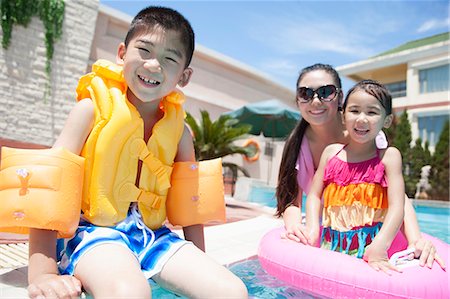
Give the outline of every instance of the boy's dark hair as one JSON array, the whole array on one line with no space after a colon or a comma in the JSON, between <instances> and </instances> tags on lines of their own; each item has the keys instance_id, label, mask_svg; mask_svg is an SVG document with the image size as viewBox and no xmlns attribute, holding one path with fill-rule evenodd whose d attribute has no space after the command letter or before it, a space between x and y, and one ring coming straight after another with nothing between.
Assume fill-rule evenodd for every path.
<instances>
[{"instance_id":1,"label":"boy's dark hair","mask_svg":"<svg viewBox=\"0 0 450 299\"><path fill-rule=\"evenodd\" d=\"M307 127L310 126L308 122L302 118L301 120L292 131L285 144L279 170L278 182L276 190L277 206L277 210L276 215L280 217L289 205L290 206L296 199L298 194L297 171L295 168L302 140ZM318 63L302 69L297 80L296 89L298 88L300 82L306 74L313 71L322 70L326 72L332 76L335 84L340 90L342 86L341 80L338 73L331 65ZM342 93L340 92L338 96L339 103L341 102Z\"/></svg>"},{"instance_id":2,"label":"boy's dark hair","mask_svg":"<svg viewBox=\"0 0 450 299\"><path fill-rule=\"evenodd\" d=\"M385 110L387 115L392 114L392 97L389 92L387 88L382 84L374 80L367 79L359 82L352 87L348 92L345 99L343 107L344 111L347 106L347 101L350 95L356 91L361 90L374 97L378 100Z\"/></svg>"},{"instance_id":3,"label":"boy's dark hair","mask_svg":"<svg viewBox=\"0 0 450 299\"><path fill-rule=\"evenodd\" d=\"M181 40L185 47L186 55L186 62L185 67L188 67L191 61L193 55L195 44L195 37L194 32L188 20L178 12L170 8L155 6L149 6L149 7L142 9L133 19L131 23L127 34L125 38L125 46L128 47L129 42L136 34L146 32L152 29L157 25L162 27L164 29L177 31L181 36Z\"/></svg>"}]
</instances>

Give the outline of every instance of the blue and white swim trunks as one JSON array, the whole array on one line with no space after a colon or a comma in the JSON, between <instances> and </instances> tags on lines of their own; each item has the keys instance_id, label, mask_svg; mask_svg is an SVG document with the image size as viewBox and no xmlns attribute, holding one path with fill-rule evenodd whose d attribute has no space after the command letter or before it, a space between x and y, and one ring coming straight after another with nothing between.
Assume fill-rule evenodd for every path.
<instances>
[{"instance_id":1,"label":"blue and white swim trunks","mask_svg":"<svg viewBox=\"0 0 450 299\"><path fill-rule=\"evenodd\" d=\"M70 239L59 239L57 245L58 264L60 275L64 274L73 275L76 266L82 256L91 249L98 245L107 244L117 244L129 248L131 252L135 255L147 280L161 271L163 267L170 257L179 249L190 242L180 238L177 234L171 231L164 226L154 231L145 226L135 205L130 208L127 218L117 224L116 226L108 227L97 226L82 219L74 236Z\"/></svg>"}]
</instances>

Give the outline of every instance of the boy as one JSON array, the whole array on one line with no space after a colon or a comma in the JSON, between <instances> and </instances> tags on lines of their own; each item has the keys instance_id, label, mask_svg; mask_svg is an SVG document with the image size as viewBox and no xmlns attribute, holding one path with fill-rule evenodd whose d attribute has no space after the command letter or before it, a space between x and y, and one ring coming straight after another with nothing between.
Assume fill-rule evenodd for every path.
<instances>
[{"instance_id":1,"label":"boy","mask_svg":"<svg viewBox=\"0 0 450 299\"><path fill-rule=\"evenodd\" d=\"M96 175L85 178L82 209L83 213L80 225L72 239L58 242L61 260L58 271L55 252L57 235L55 231L30 229L29 294L31 298L70 298L79 296L82 287L95 298L151 298L151 290L147 281L150 277L166 288L190 298L247 298L247 291L244 284L232 273L212 260L200 249L204 249L202 225L194 225L183 228L187 240L193 241L199 248L182 239L160 224L166 213L159 213L165 204L158 201L158 196L166 196L160 185L167 185L167 176L163 165L156 170L159 174L155 175L147 168L175 162L195 160L192 137L182 121L185 112L180 108L183 98L182 94L176 91L176 85L187 86L193 71L189 66L194 50L194 34L188 21L175 10L159 7L149 7L142 10L133 20L125 41L118 46L117 63L121 68L105 62L96 63L92 73L81 78L78 89L78 100L53 148L63 147L76 154L84 153L86 167L96 171ZM130 169L138 168L137 173L132 179L132 184L125 183L117 189L122 198L115 201L108 198L106 204L100 200L108 195L99 194L103 188L94 188L114 172L122 173L124 168L119 164L118 168L108 168L110 164L96 161L107 161L113 163L131 163ZM113 101L111 121L116 127L106 126L101 130L111 130L110 137L99 135L93 138L101 126L104 110L95 88L109 92ZM134 135L142 137L135 142L129 142L130 153L114 155L117 141L128 140ZM125 200L125 215L109 214L106 208L96 210L92 201L105 208L107 204L122 205ZM126 96L128 103L114 102L120 91ZM151 198L154 193L159 194L150 204L141 201L141 197ZM143 123L142 129L129 129L131 125ZM89 157L89 147L97 160ZM124 199L136 193L138 198Z\"/></svg>"}]
</instances>

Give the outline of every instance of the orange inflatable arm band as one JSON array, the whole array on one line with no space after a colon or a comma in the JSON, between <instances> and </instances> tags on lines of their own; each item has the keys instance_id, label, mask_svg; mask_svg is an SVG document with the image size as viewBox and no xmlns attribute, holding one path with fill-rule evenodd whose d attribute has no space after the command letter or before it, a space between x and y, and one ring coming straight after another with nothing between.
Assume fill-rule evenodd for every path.
<instances>
[{"instance_id":1,"label":"orange inflatable arm band","mask_svg":"<svg viewBox=\"0 0 450 299\"><path fill-rule=\"evenodd\" d=\"M63 148L42 149L34 150L3 147L2 150L0 170L0 231L27 234L29 228L45 229L58 231L59 237L68 237L73 235L78 226L80 214L83 176L84 168L84 158L76 155Z\"/></svg>"},{"instance_id":2,"label":"orange inflatable arm band","mask_svg":"<svg viewBox=\"0 0 450 299\"><path fill-rule=\"evenodd\" d=\"M204 224L211 221L222 222L226 222L225 212L224 189L222 171L222 160L220 158L212 160L207 160L199 162L174 162L170 186L167 199L167 214L169 222L174 225L188 226L196 224Z\"/></svg>"}]
</instances>

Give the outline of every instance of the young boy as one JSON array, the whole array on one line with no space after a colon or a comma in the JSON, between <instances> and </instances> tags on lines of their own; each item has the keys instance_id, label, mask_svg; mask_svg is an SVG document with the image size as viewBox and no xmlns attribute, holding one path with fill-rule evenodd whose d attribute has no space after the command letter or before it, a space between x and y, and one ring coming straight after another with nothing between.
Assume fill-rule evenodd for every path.
<instances>
[{"instance_id":1,"label":"young boy","mask_svg":"<svg viewBox=\"0 0 450 299\"><path fill-rule=\"evenodd\" d=\"M155 171L150 169L156 165L195 160L192 138L183 121L184 113L181 107L183 96L175 88L187 86L193 71L189 66L194 50L194 34L188 21L175 10L159 7L149 7L142 10L133 20L125 41L118 46L117 65L101 62L94 65L92 73L82 78L77 89L79 101L72 110L64 127L53 148L63 147L78 155L83 151L86 167L97 173L85 178L83 190L82 217L74 237L58 243L58 255L56 251L57 235L54 230L30 229L29 290L30 298L73 298L80 295L82 287L95 298L151 298L151 290L147 279L151 278L164 287L189 298L247 298L247 291L242 281L225 268L213 261L200 249L204 249L202 224L183 227L186 239L194 242L199 248L192 243L181 239L160 223L166 218L160 215L161 202L156 199L150 205L141 201L141 197L150 196L154 192L164 197L165 193L161 185L167 185L167 176L162 165ZM104 190L94 187L110 177L111 172L122 174L126 163L131 163L130 169L138 168L137 174L132 176L132 184L125 184L116 190L123 198L115 201L108 198L106 202L121 206L125 200L125 215L108 214L106 207L102 210L94 207L93 202L108 207L100 201L109 194L99 194ZM110 93L113 102L111 116L114 129L109 123L100 129L105 112L99 93L95 91L97 87ZM125 154L121 152L115 156L117 144L136 134L146 143L129 142L130 151ZM121 90L126 97L125 103L115 100ZM119 163L117 168L110 167L109 163ZM143 126L130 129L135 124L142 124L143 119ZM135 191L140 195L131 199ZM90 147L94 156L89 155ZM153 176L152 171L160 173ZM111 134L102 133L111 130ZM58 270L57 262L61 260Z\"/></svg>"}]
</instances>

